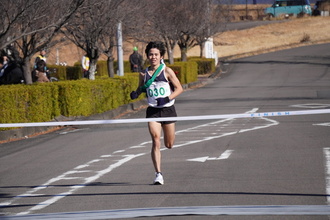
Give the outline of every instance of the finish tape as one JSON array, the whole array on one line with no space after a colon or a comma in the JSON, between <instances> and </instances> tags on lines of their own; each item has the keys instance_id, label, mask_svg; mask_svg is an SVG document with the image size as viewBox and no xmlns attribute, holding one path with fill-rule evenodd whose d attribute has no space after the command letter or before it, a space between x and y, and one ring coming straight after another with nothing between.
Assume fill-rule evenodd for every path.
<instances>
[{"instance_id":1,"label":"finish tape","mask_svg":"<svg viewBox=\"0 0 330 220\"><path fill-rule=\"evenodd\" d=\"M330 109L320 109L318 110L312 110L290 111L274 112L252 113L234 114L212 115L190 116L174 117L152 118L146 118L124 119L102 120L97 120L75 121L51 122L24 123L8 123L0 124L0 127L4 128L7 127L32 127L51 126L55 126L78 125L94 125L109 124L132 123L142 123L154 121L160 122L165 121L177 121L200 120L210 120L232 118L250 118L265 117L284 116L305 115L322 114L326 114L330 113Z\"/></svg>"}]
</instances>

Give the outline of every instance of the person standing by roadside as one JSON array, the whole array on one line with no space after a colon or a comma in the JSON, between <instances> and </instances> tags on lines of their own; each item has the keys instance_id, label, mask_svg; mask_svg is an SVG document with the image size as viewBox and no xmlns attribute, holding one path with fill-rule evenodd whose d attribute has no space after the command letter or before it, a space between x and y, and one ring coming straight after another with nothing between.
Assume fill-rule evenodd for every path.
<instances>
[{"instance_id":1,"label":"person standing by roadside","mask_svg":"<svg viewBox=\"0 0 330 220\"><path fill-rule=\"evenodd\" d=\"M36 69L35 69L37 80L38 83L49 82L51 81L47 78L46 73L46 62L43 60L39 60L36 65Z\"/></svg>"},{"instance_id":2,"label":"person standing by roadside","mask_svg":"<svg viewBox=\"0 0 330 220\"><path fill-rule=\"evenodd\" d=\"M134 72L141 72L143 69L143 60L142 55L138 53L138 48L136 47L133 48L133 52L130 56L129 59L131 67L131 71Z\"/></svg>"},{"instance_id":3,"label":"person standing by roadside","mask_svg":"<svg viewBox=\"0 0 330 220\"><path fill-rule=\"evenodd\" d=\"M34 67L33 76L33 81L37 80L39 78L35 76L36 72L35 70L37 67L37 63L41 60L43 60L45 63L45 73L48 79L50 78L49 71L47 68L47 62L46 53L46 49L41 49L39 54L35 59Z\"/></svg>"},{"instance_id":4,"label":"person standing by roadside","mask_svg":"<svg viewBox=\"0 0 330 220\"><path fill-rule=\"evenodd\" d=\"M136 99L142 92L146 92L149 106L146 111L146 118L172 117L176 117L177 115L174 105L175 98L183 92L183 89L173 70L164 64L163 60L165 53L165 46L163 42L156 42L150 42L146 47L145 52L149 61L150 65L144 72L140 74L139 83L138 87L136 91L132 91L130 95L132 99ZM156 174L153 184L158 185L164 185L164 180L161 168L161 136L162 130L164 135L164 145L169 149L173 148L175 137L175 121L165 121L161 122L153 121L148 123L149 132L151 136L152 142L151 156ZM170 84L174 85L172 90Z\"/></svg>"},{"instance_id":5,"label":"person standing by roadside","mask_svg":"<svg viewBox=\"0 0 330 220\"><path fill-rule=\"evenodd\" d=\"M1 56L0 59L0 85L19 84L24 83L24 78L23 73L20 67L14 62L10 62L10 60L5 56Z\"/></svg>"},{"instance_id":6,"label":"person standing by roadside","mask_svg":"<svg viewBox=\"0 0 330 220\"><path fill-rule=\"evenodd\" d=\"M39 60L44 60L46 64L47 60L46 55L46 49L42 49L41 51L40 49L40 53L35 59L35 63L36 65Z\"/></svg>"},{"instance_id":7,"label":"person standing by roadside","mask_svg":"<svg viewBox=\"0 0 330 220\"><path fill-rule=\"evenodd\" d=\"M81 64L82 62L83 73L83 77L88 79L89 77L89 76L90 60L88 56L87 55L87 54L83 56L82 59Z\"/></svg>"}]
</instances>

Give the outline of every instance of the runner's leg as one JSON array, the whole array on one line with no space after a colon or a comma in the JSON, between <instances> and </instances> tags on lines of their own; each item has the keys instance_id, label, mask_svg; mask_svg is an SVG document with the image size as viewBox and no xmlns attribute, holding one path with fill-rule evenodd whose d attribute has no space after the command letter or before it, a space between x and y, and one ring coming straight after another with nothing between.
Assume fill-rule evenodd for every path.
<instances>
[{"instance_id":1,"label":"runner's leg","mask_svg":"<svg viewBox=\"0 0 330 220\"><path fill-rule=\"evenodd\" d=\"M167 148L170 149L173 147L175 139L175 123L172 123L168 124L164 124L162 125L164 136L164 143Z\"/></svg>"},{"instance_id":2,"label":"runner's leg","mask_svg":"<svg viewBox=\"0 0 330 220\"><path fill-rule=\"evenodd\" d=\"M156 122L149 122L148 125L149 130L152 140L152 144L151 155L154 167L156 172L161 172L161 155L160 151L161 143L160 139L161 135L162 127L160 123Z\"/></svg>"}]
</instances>

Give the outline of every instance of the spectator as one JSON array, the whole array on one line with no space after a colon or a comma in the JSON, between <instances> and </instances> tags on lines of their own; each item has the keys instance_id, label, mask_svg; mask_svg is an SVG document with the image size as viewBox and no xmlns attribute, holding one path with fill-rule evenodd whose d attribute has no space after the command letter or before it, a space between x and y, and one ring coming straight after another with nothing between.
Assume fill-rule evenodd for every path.
<instances>
[{"instance_id":1,"label":"spectator","mask_svg":"<svg viewBox=\"0 0 330 220\"><path fill-rule=\"evenodd\" d=\"M134 72L141 72L143 69L143 61L142 54L141 56L138 52L138 48L136 47L133 48L133 52L130 56L129 59L131 67L131 71Z\"/></svg>"},{"instance_id":2,"label":"spectator","mask_svg":"<svg viewBox=\"0 0 330 220\"><path fill-rule=\"evenodd\" d=\"M17 84L24 83L24 76L22 71L17 65L15 62L9 62L9 61L8 57L4 56L1 56L0 59L0 85Z\"/></svg>"},{"instance_id":3,"label":"spectator","mask_svg":"<svg viewBox=\"0 0 330 220\"><path fill-rule=\"evenodd\" d=\"M46 64L47 60L46 55L46 51L47 50L43 49L39 52L41 53L35 58L35 66L39 60L44 60Z\"/></svg>"},{"instance_id":4,"label":"spectator","mask_svg":"<svg viewBox=\"0 0 330 220\"><path fill-rule=\"evenodd\" d=\"M44 60L40 59L36 64L36 66L35 73L37 78L37 82L41 83L45 82L49 82L50 81L47 76L46 73L46 62Z\"/></svg>"},{"instance_id":5,"label":"spectator","mask_svg":"<svg viewBox=\"0 0 330 220\"><path fill-rule=\"evenodd\" d=\"M87 55L87 54L83 56L82 59L81 64L82 62L83 73L83 77L85 78L89 78L89 72L90 64L90 60L88 56Z\"/></svg>"},{"instance_id":6,"label":"spectator","mask_svg":"<svg viewBox=\"0 0 330 220\"><path fill-rule=\"evenodd\" d=\"M40 60L44 60L46 63L46 58L47 60L46 55L46 49L42 49L41 51L40 49L40 54L36 57L35 62L36 63Z\"/></svg>"},{"instance_id":7,"label":"spectator","mask_svg":"<svg viewBox=\"0 0 330 220\"><path fill-rule=\"evenodd\" d=\"M11 45L6 46L6 48L4 48L1 52L1 56L5 56L9 59L7 60L11 62L16 62L17 65L21 65L22 61L20 57L19 58L19 53L15 47L14 48L14 44L9 44Z\"/></svg>"},{"instance_id":8,"label":"spectator","mask_svg":"<svg viewBox=\"0 0 330 220\"><path fill-rule=\"evenodd\" d=\"M42 49L41 51L40 49L40 53L35 59L35 64L34 68L35 70L37 66L37 62L41 60L43 60L44 61L46 66L45 68L45 72L48 79L50 78L49 74L49 70L47 68L47 62L46 53L46 49ZM36 80L36 77L35 78Z\"/></svg>"}]
</instances>

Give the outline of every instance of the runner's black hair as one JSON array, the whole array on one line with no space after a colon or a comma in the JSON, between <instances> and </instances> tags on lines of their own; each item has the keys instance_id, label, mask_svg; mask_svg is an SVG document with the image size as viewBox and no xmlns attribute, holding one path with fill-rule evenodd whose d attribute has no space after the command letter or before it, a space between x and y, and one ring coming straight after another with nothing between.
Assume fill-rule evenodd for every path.
<instances>
[{"instance_id":1,"label":"runner's black hair","mask_svg":"<svg viewBox=\"0 0 330 220\"><path fill-rule=\"evenodd\" d=\"M166 51L164 43L160 41L157 41L153 42L149 42L147 46L146 47L145 52L148 57L148 54L150 50L150 49L155 48L159 50L160 51L160 55L163 56L164 56Z\"/></svg>"}]
</instances>

